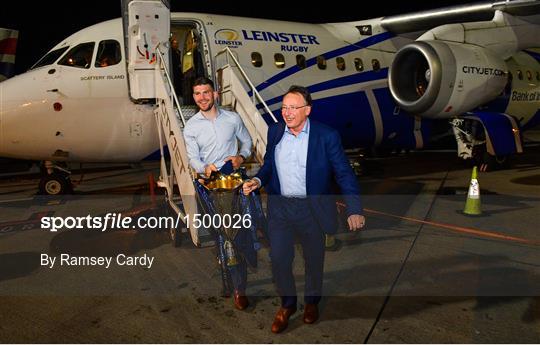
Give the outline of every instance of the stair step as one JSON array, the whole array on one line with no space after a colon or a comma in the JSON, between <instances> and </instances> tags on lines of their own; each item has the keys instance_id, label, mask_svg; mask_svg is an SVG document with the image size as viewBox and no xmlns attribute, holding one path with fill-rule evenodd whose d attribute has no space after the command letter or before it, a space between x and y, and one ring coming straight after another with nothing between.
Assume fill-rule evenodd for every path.
<instances>
[{"instance_id":1,"label":"stair step","mask_svg":"<svg viewBox=\"0 0 540 345\"><path fill-rule=\"evenodd\" d=\"M189 105L187 106L181 106L181 110L185 120L187 121L196 114L199 110L197 106L193 106ZM177 113L178 115L178 110Z\"/></svg>"}]
</instances>

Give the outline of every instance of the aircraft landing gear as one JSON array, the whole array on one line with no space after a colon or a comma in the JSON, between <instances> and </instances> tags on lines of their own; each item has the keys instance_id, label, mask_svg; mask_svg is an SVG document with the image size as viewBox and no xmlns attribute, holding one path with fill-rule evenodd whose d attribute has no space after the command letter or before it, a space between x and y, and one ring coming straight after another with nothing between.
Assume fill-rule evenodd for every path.
<instances>
[{"instance_id":1,"label":"aircraft landing gear","mask_svg":"<svg viewBox=\"0 0 540 345\"><path fill-rule=\"evenodd\" d=\"M39 184L39 194L44 195L54 195L52 196L67 194L71 194L73 191L73 189L70 177L70 171L50 161L43 162L41 170L42 172L41 178Z\"/></svg>"},{"instance_id":2,"label":"aircraft landing gear","mask_svg":"<svg viewBox=\"0 0 540 345\"><path fill-rule=\"evenodd\" d=\"M453 119L450 123L453 129L458 148L458 156L464 160L470 160L473 164L478 166L479 171L485 172L490 171L508 168L510 155L499 156L495 156L489 153L486 147L486 141L484 129L478 121L463 119Z\"/></svg>"},{"instance_id":3,"label":"aircraft landing gear","mask_svg":"<svg viewBox=\"0 0 540 345\"><path fill-rule=\"evenodd\" d=\"M477 140L477 133L483 132L477 128L479 124L475 121L461 119L457 119L457 118L450 121L455 138L457 143L458 155L461 159L466 160L470 159L474 157L473 150L478 145L484 144L484 141Z\"/></svg>"}]
</instances>

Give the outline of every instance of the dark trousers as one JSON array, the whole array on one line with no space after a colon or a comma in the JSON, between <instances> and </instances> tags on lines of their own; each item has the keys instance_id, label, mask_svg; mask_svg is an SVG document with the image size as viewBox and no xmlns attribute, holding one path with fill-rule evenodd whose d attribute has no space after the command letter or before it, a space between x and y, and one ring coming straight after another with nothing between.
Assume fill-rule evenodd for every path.
<instances>
[{"instance_id":1,"label":"dark trousers","mask_svg":"<svg viewBox=\"0 0 540 345\"><path fill-rule=\"evenodd\" d=\"M294 248L295 238L299 239L302 249L305 267L305 280L304 299L305 303L316 304L320 301L322 293L324 258L324 234L314 217L308 199L301 199L269 196L268 234L270 243L270 253L272 265L272 271L277 290L281 297L282 307L290 308L296 306L297 298L295 281L293 273Z\"/></svg>"}]
</instances>

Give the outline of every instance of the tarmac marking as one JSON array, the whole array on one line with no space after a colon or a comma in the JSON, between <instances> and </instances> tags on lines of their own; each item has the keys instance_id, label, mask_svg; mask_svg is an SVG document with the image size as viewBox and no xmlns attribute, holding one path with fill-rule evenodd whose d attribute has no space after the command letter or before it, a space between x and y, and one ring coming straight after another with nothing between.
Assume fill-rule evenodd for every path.
<instances>
[{"instance_id":1,"label":"tarmac marking","mask_svg":"<svg viewBox=\"0 0 540 345\"><path fill-rule=\"evenodd\" d=\"M36 228L40 228L41 218L44 217L51 216L56 212L52 211L44 211L42 212L33 213L27 220L13 221L0 223L0 234L5 233L16 231L20 231L31 230Z\"/></svg>"},{"instance_id":2,"label":"tarmac marking","mask_svg":"<svg viewBox=\"0 0 540 345\"><path fill-rule=\"evenodd\" d=\"M482 230L458 226L454 225L423 220L418 219L409 217L401 216L396 215L380 211L369 209L364 209L366 212L400 219L415 222L434 226L458 232L470 234L481 237L493 238L508 241L518 242L520 243L538 246L540 245L540 241L531 240L523 238L505 235L495 232L484 231Z\"/></svg>"},{"instance_id":3,"label":"tarmac marking","mask_svg":"<svg viewBox=\"0 0 540 345\"><path fill-rule=\"evenodd\" d=\"M11 199L7 200L0 200L0 203L7 203L14 202L25 201L32 200L35 198L33 197L28 197L26 198Z\"/></svg>"}]
</instances>

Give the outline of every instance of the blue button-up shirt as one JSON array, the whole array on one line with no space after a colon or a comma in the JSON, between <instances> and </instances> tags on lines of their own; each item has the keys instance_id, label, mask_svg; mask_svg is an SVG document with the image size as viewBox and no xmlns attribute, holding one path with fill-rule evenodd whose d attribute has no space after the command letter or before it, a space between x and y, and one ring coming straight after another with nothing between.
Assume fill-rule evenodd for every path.
<instances>
[{"instance_id":1,"label":"blue button-up shirt","mask_svg":"<svg viewBox=\"0 0 540 345\"><path fill-rule=\"evenodd\" d=\"M285 196L294 197L306 197L306 171L310 124L308 118L302 130L296 137L286 126L284 134L280 141L275 148L275 159L278 176L280 183L281 194Z\"/></svg>"},{"instance_id":2,"label":"blue button-up shirt","mask_svg":"<svg viewBox=\"0 0 540 345\"><path fill-rule=\"evenodd\" d=\"M247 158L251 155L252 140L239 115L235 113L218 108L218 116L213 120L207 119L200 111L187 121L184 131L184 136L190 165L199 173L203 173L206 165L214 163L219 170L225 164L224 160L229 156L234 156L239 154ZM240 142L240 150L238 150L238 143L237 138Z\"/></svg>"}]
</instances>

